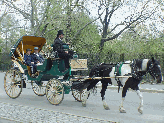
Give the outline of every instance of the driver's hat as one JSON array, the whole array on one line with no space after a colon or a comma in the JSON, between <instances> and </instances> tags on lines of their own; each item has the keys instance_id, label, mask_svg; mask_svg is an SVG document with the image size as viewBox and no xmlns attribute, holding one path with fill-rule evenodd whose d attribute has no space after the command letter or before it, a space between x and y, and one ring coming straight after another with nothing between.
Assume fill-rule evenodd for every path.
<instances>
[{"instance_id":1,"label":"driver's hat","mask_svg":"<svg viewBox=\"0 0 164 123\"><path fill-rule=\"evenodd\" d=\"M59 30L57 35L62 35L60 34L64 35L63 30Z\"/></svg>"}]
</instances>

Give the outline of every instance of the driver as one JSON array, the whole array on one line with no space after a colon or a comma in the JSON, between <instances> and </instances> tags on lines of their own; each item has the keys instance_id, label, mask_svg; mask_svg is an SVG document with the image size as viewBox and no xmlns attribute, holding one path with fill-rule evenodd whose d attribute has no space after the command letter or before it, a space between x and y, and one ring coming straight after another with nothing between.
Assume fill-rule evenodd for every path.
<instances>
[{"instance_id":1,"label":"driver","mask_svg":"<svg viewBox=\"0 0 164 123\"><path fill-rule=\"evenodd\" d=\"M56 38L54 41L53 47L53 51L57 51L58 53L59 58L65 59L64 60L65 64L65 68L67 69L70 68L69 63L69 59L72 58L73 54L73 51L69 50L70 51L65 51L63 46L66 45L70 45L65 43L61 40L65 37L64 36L63 30L59 30Z\"/></svg>"}]
</instances>

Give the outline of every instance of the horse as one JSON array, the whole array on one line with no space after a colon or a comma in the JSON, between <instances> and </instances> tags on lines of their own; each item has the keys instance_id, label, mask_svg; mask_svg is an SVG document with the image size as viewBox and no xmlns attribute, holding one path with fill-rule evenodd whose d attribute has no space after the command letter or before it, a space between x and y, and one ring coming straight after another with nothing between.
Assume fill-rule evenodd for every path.
<instances>
[{"instance_id":1,"label":"horse","mask_svg":"<svg viewBox=\"0 0 164 123\"><path fill-rule=\"evenodd\" d=\"M121 86L123 87L122 94L122 99L121 104L119 108L120 113L126 113L126 111L123 106L123 102L124 102L127 91L130 87L133 90L135 90L140 99L140 103L138 108L138 112L142 114L143 112L143 98L142 94L139 89L139 85L144 75L146 75L148 73L155 79L157 80L157 83L161 83L162 79L161 71L161 67L159 61L158 61L153 58L151 59L135 59L132 61L126 61L120 65L108 64L103 63L95 66L92 68L89 74L89 77L93 77L93 79L89 79L84 81L84 83L89 83L89 86L87 86L86 96L85 97L82 101L82 106L86 107L86 102L89 92L89 90L96 86L96 85L100 80L102 84L101 94L103 105L106 110L109 110L109 106L107 104L105 100L105 92L109 83L110 84L120 87ZM102 77L102 79L94 79L94 75L96 77ZM127 76L125 77L117 78L117 75L122 76ZM119 69L119 73L120 74L116 73ZM116 69L117 67L118 69L118 70Z\"/></svg>"}]
</instances>

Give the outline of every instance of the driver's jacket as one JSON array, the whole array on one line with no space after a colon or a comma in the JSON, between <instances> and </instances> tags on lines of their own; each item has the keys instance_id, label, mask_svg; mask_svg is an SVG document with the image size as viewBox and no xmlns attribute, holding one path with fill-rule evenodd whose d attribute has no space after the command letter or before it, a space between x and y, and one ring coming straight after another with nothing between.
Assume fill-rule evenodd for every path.
<instances>
[{"instance_id":1,"label":"driver's jacket","mask_svg":"<svg viewBox=\"0 0 164 123\"><path fill-rule=\"evenodd\" d=\"M59 53L64 53L65 51L65 47L63 46L67 46L69 49L69 46L65 43L63 43L63 41L61 39L57 38L54 40L53 49L53 51L57 51Z\"/></svg>"}]
</instances>

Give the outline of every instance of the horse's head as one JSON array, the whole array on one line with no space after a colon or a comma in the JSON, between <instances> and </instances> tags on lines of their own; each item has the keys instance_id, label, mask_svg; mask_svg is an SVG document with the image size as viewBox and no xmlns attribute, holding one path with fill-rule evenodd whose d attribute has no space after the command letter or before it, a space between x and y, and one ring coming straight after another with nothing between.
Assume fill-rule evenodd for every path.
<instances>
[{"instance_id":1,"label":"horse's head","mask_svg":"<svg viewBox=\"0 0 164 123\"><path fill-rule=\"evenodd\" d=\"M159 61L158 61L153 58L152 59L148 61L147 69L149 73L153 78L157 80L157 83L161 83L162 79L161 68Z\"/></svg>"}]
</instances>

